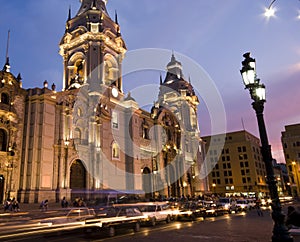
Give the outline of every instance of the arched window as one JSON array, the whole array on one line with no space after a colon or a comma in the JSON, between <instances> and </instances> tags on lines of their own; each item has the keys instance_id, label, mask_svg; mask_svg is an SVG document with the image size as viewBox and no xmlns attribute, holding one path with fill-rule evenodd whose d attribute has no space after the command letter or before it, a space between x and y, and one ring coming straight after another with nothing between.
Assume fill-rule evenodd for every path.
<instances>
[{"instance_id":1,"label":"arched window","mask_svg":"<svg viewBox=\"0 0 300 242\"><path fill-rule=\"evenodd\" d=\"M75 63L74 67L75 75L75 79L78 79L75 81L81 82L79 81L83 81L84 75L84 61L80 59L81 60L77 60Z\"/></svg>"},{"instance_id":2,"label":"arched window","mask_svg":"<svg viewBox=\"0 0 300 242\"><path fill-rule=\"evenodd\" d=\"M112 158L115 159L119 159L120 157L120 152L118 144L114 142L112 145Z\"/></svg>"},{"instance_id":3,"label":"arched window","mask_svg":"<svg viewBox=\"0 0 300 242\"><path fill-rule=\"evenodd\" d=\"M0 151L7 151L7 133L4 129L0 129Z\"/></svg>"},{"instance_id":4,"label":"arched window","mask_svg":"<svg viewBox=\"0 0 300 242\"><path fill-rule=\"evenodd\" d=\"M1 95L1 103L5 104L9 104L9 95L8 94L3 92Z\"/></svg>"},{"instance_id":5,"label":"arched window","mask_svg":"<svg viewBox=\"0 0 300 242\"><path fill-rule=\"evenodd\" d=\"M106 54L104 58L104 68L105 84L108 85L114 85L119 88L120 88L118 81L118 71L119 73L118 67L118 63L116 59L113 55L109 54Z\"/></svg>"},{"instance_id":6,"label":"arched window","mask_svg":"<svg viewBox=\"0 0 300 242\"><path fill-rule=\"evenodd\" d=\"M74 139L82 140L81 139L81 132L79 128L75 128L74 133Z\"/></svg>"}]
</instances>

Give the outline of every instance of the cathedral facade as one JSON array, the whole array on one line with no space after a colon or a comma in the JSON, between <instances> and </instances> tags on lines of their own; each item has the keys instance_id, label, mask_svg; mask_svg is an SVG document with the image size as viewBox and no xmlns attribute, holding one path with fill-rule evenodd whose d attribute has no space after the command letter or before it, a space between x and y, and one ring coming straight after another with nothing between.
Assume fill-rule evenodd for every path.
<instances>
[{"instance_id":1,"label":"cathedral facade","mask_svg":"<svg viewBox=\"0 0 300 242\"><path fill-rule=\"evenodd\" d=\"M8 57L0 76L1 84L0 93L1 97L0 108L0 200L16 197L20 202L37 203L45 199L56 202L65 197L69 200L79 197L90 199L100 198L120 194L138 194L147 198L193 196L207 192L208 186L206 179L200 179L199 174L203 168L205 152L198 125L197 108L199 101L191 83L184 78L181 63L172 55L171 60L167 65L167 72L165 78L160 77L160 88L157 100L150 111L143 110L132 96L123 92L122 65L127 49L121 34L117 16L113 20L108 14L105 0L82 0L80 9L73 18L69 12L65 32L60 43L60 54L63 59L63 91L57 91L54 83L50 88L45 80L43 88L22 89L22 79L20 74L16 77L10 71L10 65Z\"/></svg>"}]
</instances>

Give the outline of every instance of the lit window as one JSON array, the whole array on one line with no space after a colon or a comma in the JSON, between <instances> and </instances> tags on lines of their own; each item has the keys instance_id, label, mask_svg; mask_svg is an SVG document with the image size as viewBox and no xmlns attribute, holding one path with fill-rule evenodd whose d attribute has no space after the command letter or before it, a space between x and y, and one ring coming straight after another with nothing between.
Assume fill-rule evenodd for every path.
<instances>
[{"instance_id":1,"label":"lit window","mask_svg":"<svg viewBox=\"0 0 300 242\"><path fill-rule=\"evenodd\" d=\"M113 159L119 159L120 155L120 152L118 144L114 142L112 146L112 155Z\"/></svg>"}]
</instances>

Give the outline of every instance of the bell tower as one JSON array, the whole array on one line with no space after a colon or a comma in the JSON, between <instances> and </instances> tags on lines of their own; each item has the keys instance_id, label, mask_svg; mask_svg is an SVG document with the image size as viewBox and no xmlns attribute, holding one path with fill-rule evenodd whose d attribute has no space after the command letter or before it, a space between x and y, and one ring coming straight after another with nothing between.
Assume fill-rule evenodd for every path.
<instances>
[{"instance_id":1,"label":"bell tower","mask_svg":"<svg viewBox=\"0 0 300 242\"><path fill-rule=\"evenodd\" d=\"M63 58L64 67L63 82L63 89L65 90L78 88L87 83L95 88L115 86L118 91L122 93L122 80L121 76L122 70L122 61L126 52L126 47L121 35L117 15L115 13L115 20L112 20L107 11L106 6L107 0L81 0L81 6L75 17L71 17L71 9L69 9L69 14L64 35L60 43L60 54Z\"/></svg>"}]
</instances>

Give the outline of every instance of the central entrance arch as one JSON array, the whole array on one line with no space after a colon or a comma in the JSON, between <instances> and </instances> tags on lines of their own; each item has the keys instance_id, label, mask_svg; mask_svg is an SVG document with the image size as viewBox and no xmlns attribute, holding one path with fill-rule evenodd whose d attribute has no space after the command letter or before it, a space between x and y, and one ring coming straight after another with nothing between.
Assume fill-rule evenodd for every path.
<instances>
[{"instance_id":1,"label":"central entrance arch","mask_svg":"<svg viewBox=\"0 0 300 242\"><path fill-rule=\"evenodd\" d=\"M87 186L86 188L87 180L87 173L85 168L81 160L75 160L72 164L70 170L70 180L71 196L72 201L79 197L81 198L85 198L86 200L87 193L86 195Z\"/></svg>"}]
</instances>

